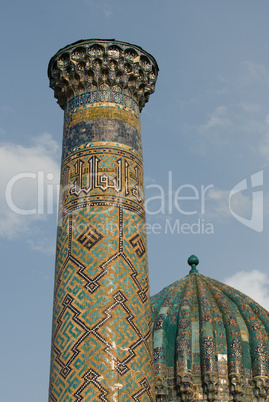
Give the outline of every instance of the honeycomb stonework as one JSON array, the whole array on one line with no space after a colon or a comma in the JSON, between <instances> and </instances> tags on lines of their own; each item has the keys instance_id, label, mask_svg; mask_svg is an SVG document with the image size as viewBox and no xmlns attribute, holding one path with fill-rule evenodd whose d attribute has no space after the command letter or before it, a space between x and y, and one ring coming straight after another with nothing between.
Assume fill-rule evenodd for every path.
<instances>
[{"instance_id":1,"label":"honeycomb stonework","mask_svg":"<svg viewBox=\"0 0 269 402\"><path fill-rule=\"evenodd\" d=\"M139 47L128 43L111 40L84 40L79 41L60 50L51 60L49 64L48 73L50 81L50 86L55 92L55 96L58 100L59 105L64 109L68 100L79 93L89 90L95 91L99 90L103 91L107 91L111 90L117 93L121 93L123 98L130 98L131 107L137 110L137 105L140 111L148 100L150 95L154 92L158 69L155 59L149 54ZM116 104L121 104L121 101L117 101Z\"/></svg>"}]
</instances>

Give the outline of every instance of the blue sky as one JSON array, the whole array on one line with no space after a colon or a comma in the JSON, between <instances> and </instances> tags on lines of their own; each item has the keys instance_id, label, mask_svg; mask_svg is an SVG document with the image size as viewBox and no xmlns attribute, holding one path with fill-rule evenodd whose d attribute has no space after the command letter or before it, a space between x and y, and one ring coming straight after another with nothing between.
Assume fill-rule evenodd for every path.
<instances>
[{"instance_id":1,"label":"blue sky","mask_svg":"<svg viewBox=\"0 0 269 402\"><path fill-rule=\"evenodd\" d=\"M188 274L187 258L194 253L200 258L199 272L241 289L269 309L269 275L267 262L269 211L269 94L268 1L230 0L223 1L141 0L60 0L43 2L27 0L23 2L9 0L3 4L0 19L1 43L0 158L1 172L0 183L1 299L0 372L1 400L8 402L47 402L57 213L57 185L59 177L63 115L48 85L47 66L50 58L61 48L80 39L97 38L114 38L141 46L156 58L160 69L156 90L141 114L144 157L144 169L147 200L148 246L151 294ZM40 214L22 215L14 212L14 208L39 210ZM38 199L37 180L44 191L44 197Z\"/></svg>"}]
</instances>

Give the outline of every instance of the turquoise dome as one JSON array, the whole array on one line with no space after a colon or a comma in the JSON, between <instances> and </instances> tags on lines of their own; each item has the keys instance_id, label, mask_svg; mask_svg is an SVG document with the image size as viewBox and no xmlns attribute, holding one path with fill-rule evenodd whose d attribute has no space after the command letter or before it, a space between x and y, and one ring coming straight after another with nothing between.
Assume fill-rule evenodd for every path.
<instances>
[{"instance_id":1,"label":"turquoise dome","mask_svg":"<svg viewBox=\"0 0 269 402\"><path fill-rule=\"evenodd\" d=\"M229 286L200 274L196 268L199 262L198 257L192 256L188 262L192 268L189 275L167 287L151 298L151 305L153 328L153 348L156 394L156 401L225 401L260 402L269 400L269 379L268 375L269 355L269 313L257 303L242 293Z\"/></svg>"}]
</instances>

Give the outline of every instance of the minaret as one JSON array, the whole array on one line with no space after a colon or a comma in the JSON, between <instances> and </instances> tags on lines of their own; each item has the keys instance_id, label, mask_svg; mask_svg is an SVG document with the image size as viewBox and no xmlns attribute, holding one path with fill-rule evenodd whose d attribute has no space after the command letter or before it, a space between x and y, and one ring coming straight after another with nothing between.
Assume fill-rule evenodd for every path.
<instances>
[{"instance_id":1,"label":"minaret","mask_svg":"<svg viewBox=\"0 0 269 402\"><path fill-rule=\"evenodd\" d=\"M140 112L154 90L158 69L155 59L140 47L119 41L93 39L76 42L60 50L50 61L48 71L51 87L60 106L64 111L64 124L61 178L61 191L57 240L50 385L50 402L94 402L98 401L145 402L154 400L153 383L148 272L143 183L143 169L140 122Z\"/></svg>"}]
</instances>

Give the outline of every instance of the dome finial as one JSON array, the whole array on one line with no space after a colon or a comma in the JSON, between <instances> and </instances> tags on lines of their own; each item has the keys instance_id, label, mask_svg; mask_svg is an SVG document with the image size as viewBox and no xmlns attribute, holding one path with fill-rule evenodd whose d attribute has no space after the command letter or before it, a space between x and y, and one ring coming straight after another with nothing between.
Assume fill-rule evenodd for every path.
<instances>
[{"instance_id":1,"label":"dome finial","mask_svg":"<svg viewBox=\"0 0 269 402\"><path fill-rule=\"evenodd\" d=\"M199 263L199 259L195 255L191 255L188 259L188 263L191 267L191 269L189 273L191 274L192 273L196 273L200 272L196 268Z\"/></svg>"}]
</instances>

